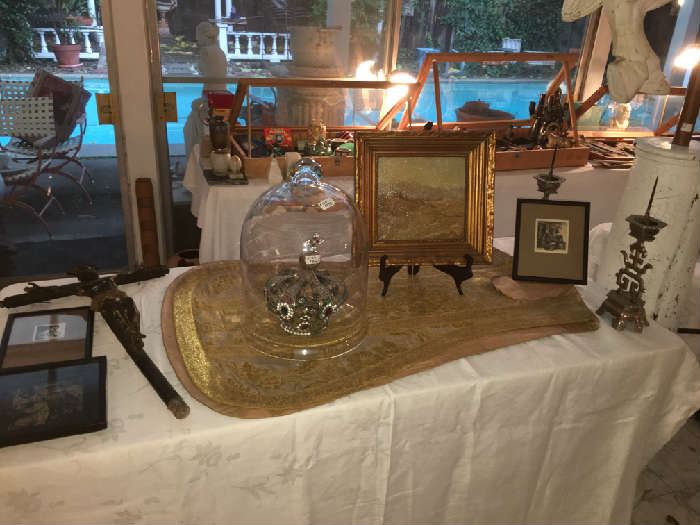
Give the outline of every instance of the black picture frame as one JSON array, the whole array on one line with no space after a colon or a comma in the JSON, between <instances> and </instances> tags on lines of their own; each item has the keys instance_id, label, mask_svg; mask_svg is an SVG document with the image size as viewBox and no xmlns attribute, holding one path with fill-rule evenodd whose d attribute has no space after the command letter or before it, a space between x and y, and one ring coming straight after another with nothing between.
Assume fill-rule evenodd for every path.
<instances>
[{"instance_id":1,"label":"black picture frame","mask_svg":"<svg viewBox=\"0 0 700 525\"><path fill-rule=\"evenodd\" d=\"M590 202L574 201L561 201L537 199L517 199L512 279L515 280L554 283L587 284L588 245L589 239Z\"/></svg>"},{"instance_id":2,"label":"black picture frame","mask_svg":"<svg viewBox=\"0 0 700 525\"><path fill-rule=\"evenodd\" d=\"M0 344L0 369L4 369L53 363L91 358L92 352L92 342L94 323L94 313L88 306L9 314Z\"/></svg>"},{"instance_id":3,"label":"black picture frame","mask_svg":"<svg viewBox=\"0 0 700 525\"><path fill-rule=\"evenodd\" d=\"M8 446L97 431L107 427L106 401L106 357L100 356L94 358L35 366L9 368L0 371L0 447Z\"/></svg>"}]
</instances>

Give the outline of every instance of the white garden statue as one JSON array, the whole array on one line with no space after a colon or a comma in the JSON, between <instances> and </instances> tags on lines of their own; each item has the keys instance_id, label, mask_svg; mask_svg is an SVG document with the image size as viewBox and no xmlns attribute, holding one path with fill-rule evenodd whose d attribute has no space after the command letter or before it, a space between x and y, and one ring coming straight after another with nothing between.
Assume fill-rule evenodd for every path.
<instances>
[{"instance_id":1,"label":"white garden statue","mask_svg":"<svg viewBox=\"0 0 700 525\"><path fill-rule=\"evenodd\" d=\"M562 8L562 20L570 22L587 15L602 7L607 14L612 32L612 49L615 60L608 66L607 73L609 92L612 99L618 102L629 102L637 93L658 94L668 94L670 87L662 72L659 59L651 48L644 31L644 18L647 12L667 3L671 0L564 0Z\"/></svg>"},{"instance_id":2,"label":"white garden statue","mask_svg":"<svg viewBox=\"0 0 700 525\"><path fill-rule=\"evenodd\" d=\"M207 77L222 78L227 75L227 59L224 51L220 48L218 40L219 29L215 24L205 21L197 25L196 32L196 36L199 49L199 56L198 67L200 74ZM205 82L204 89L206 91L227 90L225 83L219 83Z\"/></svg>"}]
</instances>

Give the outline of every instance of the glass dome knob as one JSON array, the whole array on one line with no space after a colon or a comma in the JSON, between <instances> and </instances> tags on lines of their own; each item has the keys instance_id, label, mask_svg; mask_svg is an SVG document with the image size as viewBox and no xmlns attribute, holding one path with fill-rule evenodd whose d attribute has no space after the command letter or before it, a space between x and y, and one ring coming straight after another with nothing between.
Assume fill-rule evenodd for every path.
<instances>
[{"instance_id":1,"label":"glass dome knob","mask_svg":"<svg viewBox=\"0 0 700 525\"><path fill-rule=\"evenodd\" d=\"M311 158L305 157L295 163L291 170L291 182L295 184L310 184L319 183L322 176L322 166L317 162Z\"/></svg>"}]
</instances>

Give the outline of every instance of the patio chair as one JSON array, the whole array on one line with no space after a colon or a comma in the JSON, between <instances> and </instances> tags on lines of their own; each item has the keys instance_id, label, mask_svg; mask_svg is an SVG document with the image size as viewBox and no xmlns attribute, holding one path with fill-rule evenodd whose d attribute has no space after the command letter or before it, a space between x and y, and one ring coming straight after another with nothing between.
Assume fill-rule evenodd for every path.
<instances>
[{"instance_id":1,"label":"patio chair","mask_svg":"<svg viewBox=\"0 0 700 525\"><path fill-rule=\"evenodd\" d=\"M51 232L43 216L52 203L56 203L62 213L66 213L54 195L50 185L45 188L39 185L37 181L40 175L45 172L51 160L42 156L43 142L53 136L55 131L54 124L52 99L48 97L33 97L24 100L0 99L0 136L10 136L18 134L29 139L35 139L36 148L39 153L27 162L20 163L15 169L0 169L0 175L6 189L0 199L0 207L18 208L29 212L39 220L45 228L51 239ZM40 210L37 210L19 198L30 190L36 191L46 199Z\"/></svg>"},{"instance_id":2,"label":"patio chair","mask_svg":"<svg viewBox=\"0 0 700 525\"><path fill-rule=\"evenodd\" d=\"M40 175L44 174L61 176L75 184L80 190L89 205L92 205L92 199L84 185L85 178L94 183L92 175L78 157L84 138L87 124L85 111L77 120L78 133L61 140L57 135L57 128L52 107L49 113L53 122L51 131L37 127L36 121L31 119L24 123L22 129L10 130L10 133L0 132L0 136L11 136L10 141L4 145L0 144L0 152L8 153L16 159L31 164L37 163L40 158L44 161L40 167ZM0 104L4 104L5 119L11 122L18 118L11 113L13 108L20 109L19 105L13 105L13 102L28 101L31 106L32 101L43 97L28 97L32 82L0 80ZM79 178L65 170L71 163L79 167L81 171ZM82 86L82 79L75 83Z\"/></svg>"}]
</instances>

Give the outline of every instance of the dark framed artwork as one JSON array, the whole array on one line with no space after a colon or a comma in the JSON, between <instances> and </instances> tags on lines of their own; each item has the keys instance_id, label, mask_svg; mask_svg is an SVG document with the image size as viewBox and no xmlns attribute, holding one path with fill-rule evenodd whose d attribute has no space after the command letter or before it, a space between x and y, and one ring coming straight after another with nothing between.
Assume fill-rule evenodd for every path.
<instances>
[{"instance_id":1,"label":"dark framed artwork","mask_svg":"<svg viewBox=\"0 0 700 525\"><path fill-rule=\"evenodd\" d=\"M93 312L89 307L70 308L13 314L9 315L0 345L0 369L44 364L89 358L92 352Z\"/></svg>"},{"instance_id":2,"label":"dark framed artwork","mask_svg":"<svg viewBox=\"0 0 700 525\"><path fill-rule=\"evenodd\" d=\"M107 428L106 403L106 357L101 357L43 365L0 369L0 447L96 431Z\"/></svg>"},{"instance_id":3,"label":"dark framed artwork","mask_svg":"<svg viewBox=\"0 0 700 525\"><path fill-rule=\"evenodd\" d=\"M387 256L387 264L413 264L428 263L461 264L468 254L478 263L490 263L492 258L495 139L493 132L416 131L386 131L382 132L357 132L355 137L356 149L356 203L367 223L369 232L369 263L377 265L383 256Z\"/></svg>"},{"instance_id":4,"label":"dark framed artwork","mask_svg":"<svg viewBox=\"0 0 700 525\"><path fill-rule=\"evenodd\" d=\"M573 201L553 201L538 199L518 199L517 204L512 279L558 283L587 284L587 267L590 203Z\"/></svg>"}]
</instances>

